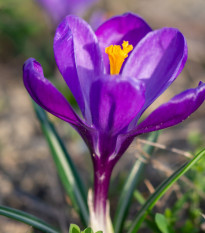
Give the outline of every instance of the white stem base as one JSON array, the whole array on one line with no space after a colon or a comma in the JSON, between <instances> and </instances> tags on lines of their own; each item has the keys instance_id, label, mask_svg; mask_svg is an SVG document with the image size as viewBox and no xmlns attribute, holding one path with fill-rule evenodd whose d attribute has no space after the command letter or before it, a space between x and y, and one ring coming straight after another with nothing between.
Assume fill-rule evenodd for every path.
<instances>
[{"instance_id":1,"label":"white stem base","mask_svg":"<svg viewBox=\"0 0 205 233\"><path fill-rule=\"evenodd\" d=\"M96 211L94 210L93 199L93 195L92 190L89 190L88 195L88 204L90 215L90 225L94 232L101 231L103 231L103 233L114 233L112 224L110 216L110 212L109 203L107 200L106 210L106 212L104 215L104 208L99 206L98 207Z\"/></svg>"}]
</instances>

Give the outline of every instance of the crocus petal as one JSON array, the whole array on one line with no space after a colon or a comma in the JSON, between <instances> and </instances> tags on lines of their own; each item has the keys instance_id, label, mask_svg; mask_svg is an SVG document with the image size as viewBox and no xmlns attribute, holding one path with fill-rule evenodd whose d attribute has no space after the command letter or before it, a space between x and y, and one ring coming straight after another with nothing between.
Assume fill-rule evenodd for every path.
<instances>
[{"instance_id":1,"label":"crocus petal","mask_svg":"<svg viewBox=\"0 0 205 233\"><path fill-rule=\"evenodd\" d=\"M76 99L83 114L89 122L89 111L87 114L85 111L90 109L86 101L89 91L90 84L99 74L103 72L103 67L101 53L98 45L96 36L89 25L83 20L75 16L70 15L66 17L64 21L57 28L54 40L54 51L56 62L60 71L66 82Z\"/></svg>"},{"instance_id":2,"label":"crocus petal","mask_svg":"<svg viewBox=\"0 0 205 233\"><path fill-rule=\"evenodd\" d=\"M106 67L106 72L109 73L109 62L107 54L105 54L105 48L111 45L121 45L125 39L125 41L127 41L135 47L138 43L147 33L151 31L151 29L148 25L143 19L136 15L131 13L126 13L126 14L119 16L114 17L110 19L104 23L97 29L96 34L98 38L102 54L103 54L104 63Z\"/></svg>"},{"instance_id":3,"label":"crocus petal","mask_svg":"<svg viewBox=\"0 0 205 233\"><path fill-rule=\"evenodd\" d=\"M47 12L51 17L55 23L59 23L60 20L66 15L72 11L72 9L69 5L69 1L65 0L36 0Z\"/></svg>"},{"instance_id":4,"label":"crocus petal","mask_svg":"<svg viewBox=\"0 0 205 233\"><path fill-rule=\"evenodd\" d=\"M93 30L96 30L103 22L107 20L108 16L106 12L104 10L100 9L101 10L95 10L91 15L89 20L89 24L92 26Z\"/></svg>"},{"instance_id":5,"label":"crocus petal","mask_svg":"<svg viewBox=\"0 0 205 233\"><path fill-rule=\"evenodd\" d=\"M58 24L65 16L72 13L73 14L79 14L84 13L87 8L96 0L36 0L47 12L53 20L54 22Z\"/></svg>"},{"instance_id":6,"label":"crocus petal","mask_svg":"<svg viewBox=\"0 0 205 233\"><path fill-rule=\"evenodd\" d=\"M137 81L133 82L133 80L119 76L109 75L103 75L92 85L90 97L91 107L92 121L95 126L99 131L110 134L114 134L121 131L125 127L129 124L131 120L135 117L140 110L144 103L144 87L142 81Z\"/></svg>"},{"instance_id":7,"label":"crocus petal","mask_svg":"<svg viewBox=\"0 0 205 233\"><path fill-rule=\"evenodd\" d=\"M143 133L147 133L153 131L158 130L172 126L177 124L183 121L195 111L196 111L198 107L202 104L205 99L205 84L201 82L197 88L193 89L189 89L179 94L173 98L168 102L162 105L153 112L141 123L137 126L137 128L130 134L138 135Z\"/></svg>"},{"instance_id":8,"label":"crocus petal","mask_svg":"<svg viewBox=\"0 0 205 233\"><path fill-rule=\"evenodd\" d=\"M145 110L161 93L165 91L168 86L174 81L183 68L185 64L187 57L187 45L184 37L177 29L171 28L165 28L151 32L144 37L136 47L132 53L128 58L123 70L122 75L127 75L131 77L135 77L137 79L143 79L146 83L146 101L143 110Z\"/></svg>"},{"instance_id":9,"label":"crocus petal","mask_svg":"<svg viewBox=\"0 0 205 233\"><path fill-rule=\"evenodd\" d=\"M59 91L44 77L42 67L35 59L31 58L24 63L23 70L23 74L24 84L27 89L27 90L35 102L37 103L43 108L57 117L74 125L78 125L81 121L80 120L74 112L67 101Z\"/></svg>"}]
</instances>

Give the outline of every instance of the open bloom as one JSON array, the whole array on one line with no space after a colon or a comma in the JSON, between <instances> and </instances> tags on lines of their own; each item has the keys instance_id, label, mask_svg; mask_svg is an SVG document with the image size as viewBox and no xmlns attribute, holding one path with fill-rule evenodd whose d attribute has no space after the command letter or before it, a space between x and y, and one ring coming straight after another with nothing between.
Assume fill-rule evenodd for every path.
<instances>
[{"instance_id":1,"label":"open bloom","mask_svg":"<svg viewBox=\"0 0 205 233\"><path fill-rule=\"evenodd\" d=\"M23 69L24 83L31 97L42 107L51 113L72 125L84 139L91 153L94 166L95 187L94 192L94 209L99 226L103 227L106 220L102 217L106 210L106 200L110 176L113 167L131 143L135 136L175 125L183 121L201 105L205 98L205 85L200 81L198 87L184 91L156 109L146 119L139 123L139 119L144 111L152 104L154 100L166 90L179 74L183 68L187 58L187 45L184 37L176 28L164 28L153 31L143 19L131 13L114 17L104 23L94 32L86 22L75 16L67 16L57 28L54 40L54 52L57 65L64 79L74 96L82 113L83 120L76 114L61 93L44 77L42 67L35 59L31 58L26 61ZM99 228L98 230L107 230Z\"/></svg>"},{"instance_id":2,"label":"open bloom","mask_svg":"<svg viewBox=\"0 0 205 233\"><path fill-rule=\"evenodd\" d=\"M63 18L64 17L69 14L83 14L86 9L90 7L93 3L97 1L98 0L36 0L46 11L50 16L54 22L58 24Z\"/></svg>"}]
</instances>

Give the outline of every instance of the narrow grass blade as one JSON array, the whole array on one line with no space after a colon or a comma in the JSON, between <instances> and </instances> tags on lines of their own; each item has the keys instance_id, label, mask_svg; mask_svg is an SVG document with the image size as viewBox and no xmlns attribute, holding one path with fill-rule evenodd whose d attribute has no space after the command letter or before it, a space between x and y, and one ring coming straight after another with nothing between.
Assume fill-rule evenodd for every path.
<instances>
[{"instance_id":1,"label":"narrow grass blade","mask_svg":"<svg viewBox=\"0 0 205 233\"><path fill-rule=\"evenodd\" d=\"M0 215L2 215L15 220L22 222L31 226L37 229L43 231L41 232L52 233L59 233L61 232L57 230L51 226L41 220L37 218L32 215L29 214L22 211L21 211L11 208L3 206L0 206Z\"/></svg>"},{"instance_id":2,"label":"narrow grass blade","mask_svg":"<svg viewBox=\"0 0 205 233\"><path fill-rule=\"evenodd\" d=\"M137 160L134 165L130 173L130 174L126 180L123 188L121 194L118 204L116 214L114 220L114 232L117 233L121 232L122 226L123 228L124 221L128 212L133 194L134 191L141 178L141 174L142 174L146 163L141 160ZM159 131L154 131L156 132L152 132L148 138L148 140L152 142L156 142L158 138L159 134ZM145 145L143 149L146 153L150 155L153 153L154 147L150 145ZM143 154L142 157L144 157Z\"/></svg>"},{"instance_id":3,"label":"narrow grass blade","mask_svg":"<svg viewBox=\"0 0 205 233\"><path fill-rule=\"evenodd\" d=\"M33 103L35 111L41 125L42 130L50 148L54 161L56 165L59 176L67 194L69 197L74 207L79 214L84 225L87 226L89 219L89 214L87 204L87 195L84 186L74 165L71 158L66 149L63 143L54 127L54 126L48 118L44 110L35 103Z\"/></svg>"},{"instance_id":4,"label":"narrow grass blade","mask_svg":"<svg viewBox=\"0 0 205 233\"><path fill-rule=\"evenodd\" d=\"M146 202L144 206L141 209L134 220L133 219L133 224L132 224L128 233L137 233L141 225L145 218L149 213L156 203L166 192L179 178L183 175L198 161L205 155L205 149L199 153L190 161L186 163L183 165L168 178L162 183L150 197Z\"/></svg>"}]
</instances>

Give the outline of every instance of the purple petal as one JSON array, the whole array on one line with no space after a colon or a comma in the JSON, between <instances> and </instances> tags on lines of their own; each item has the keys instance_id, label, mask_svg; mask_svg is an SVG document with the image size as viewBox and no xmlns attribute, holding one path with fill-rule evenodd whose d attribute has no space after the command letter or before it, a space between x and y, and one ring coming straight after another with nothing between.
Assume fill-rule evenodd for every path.
<instances>
[{"instance_id":1,"label":"purple petal","mask_svg":"<svg viewBox=\"0 0 205 233\"><path fill-rule=\"evenodd\" d=\"M91 106L92 121L96 128L100 131L109 134L114 134L121 131L125 127L129 124L132 119L137 115L144 103L144 87L142 82L138 81L134 82L131 79L120 76L109 75L105 75L101 77L92 85L90 98Z\"/></svg>"},{"instance_id":2,"label":"purple petal","mask_svg":"<svg viewBox=\"0 0 205 233\"><path fill-rule=\"evenodd\" d=\"M95 10L91 15L89 20L89 24L91 25L94 30L96 30L103 22L107 20L108 16L106 12L104 10L100 9L101 10Z\"/></svg>"},{"instance_id":3,"label":"purple petal","mask_svg":"<svg viewBox=\"0 0 205 233\"><path fill-rule=\"evenodd\" d=\"M59 22L61 19L72 11L71 7L69 5L69 1L65 0L36 0L47 12L48 13L55 23L59 23Z\"/></svg>"},{"instance_id":4,"label":"purple petal","mask_svg":"<svg viewBox=\"0 0 205 233\"><path fill-rule=\"evenodd\" d=\"M171 28L162 28L164 29L157 30L148 34L140 42L129 57L126 63L122 72L122 75L127 75L130 77L134 77L137 79L143 79L146 84L146 101L143 110L147 108L176 78L183 68L185 64L187 57L187 47L186 42L184 37L177 29Z\"/></svg>"},{"instance_id":5,"label":"purple petal","mask_svg":"<svg viewBox=\"0 0 205 233\"><path fill-rule=\"evenodd\" d=\"M131 13L126 13L126 14L119 16L114 17L110 19L104 23L97 29L96 34L98 38L102 54L103 54L104 64L105 64L107 73L109 73L109 62L107 54L105 54L105 48L113 44L114 45L121 45L125 39L125 41L127 41L135 47L140 40L149 32L151 31L151 29L148 25L143 19L136 15Z\"/></svg>"},{"instance_id":6,"label":"purple petal","mask_svg":"<svg viewBox=\"0 0 205 233\"><path fill-rule=\"evenodd\" d=\"M103 72L103 66L101 54L96 37L90 26L83 20L75 16L70 15L66 17L64 21L57 28L54 40L54 51L56 62L60 71L66 82L76 99L83 114L87 118L89 118L89 108L87 100L90 84L94 81L97 76ZM88 113L84 112L88 109Z\"/></svg>"},{"instance_id":7,"label":"purple petal","mask_svg":"<svg viewBox=\"0 0 205 233\"><path fill-rule=\"evenodd\" d=\"M23 74L24 84L27 90L35 102L41 106L43 108L57 117L74 125L78 125L81 121L78 117L74 112L71 107L67 101L59 91L44 77L42 67L35 59L31 58L24 63L23 70Z\"/></svg>"},{"instance_id":8,"label":"purple petal","mask_svg":"<svg viewBox=\"0 0 205 233\"><path fill-rule=\"evenodd\" d=\"M194 89L190 89L183 92L179 94L173 98L168 102L162 105L149 115L143 122L139 124L135 130L131 132L131 134L138 135L143 133L147 133L153 131L158 130L172 126L177 124L181 122L191 115L194 111L196 111L198 107L202 104L205 99L205 85L204 83L200 83L198 87Z\"/></svg>"},{"instance_id":9,"label":"purple petal","mask_svg":"<svg viewBox=\"0 0 205 233\"><path fill-rule=\"evenodd\" d=\"M55 23L59 23L66 15L73 13L77 14L84 13L87 8L96 0L36 0L47 12L51 17Z\"/></svg>"}]
</instances>

